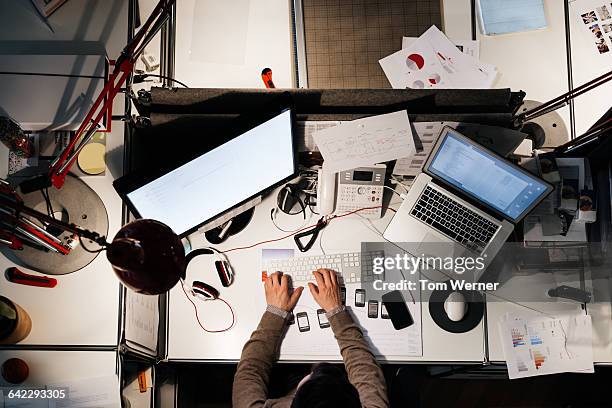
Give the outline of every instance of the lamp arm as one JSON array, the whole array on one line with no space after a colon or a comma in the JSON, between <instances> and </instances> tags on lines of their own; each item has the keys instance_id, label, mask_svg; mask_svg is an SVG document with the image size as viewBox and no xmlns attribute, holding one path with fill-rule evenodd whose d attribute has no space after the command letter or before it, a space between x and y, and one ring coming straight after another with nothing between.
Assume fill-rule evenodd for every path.
<instances>
[{"instance_id":1,"label":"lamp arm","mask_svg":"<svg viewBox=\"0 0 612 408\"><path fill-rule=\"evenodd\" d=\"M99 235L98 233L81 228L74 224L65 222L54 218L44 213L38 211L29 207L25 206L23 202L14 197L10 197L0 193L0 207L10 209L15 214L24 214L33 217L42 223L46 223L54 226L62 230L75 234L80 237L88 239L103 247L106 247L110 244L106 241L106 237Z\"/></svg>"},{"instance_id":2,"label":"lamp arm","mask_svg":"<svg viewBox=\"0 0 612 408\"><path fill-rule=\"evenodd\" d=\"M109 78L103 89L86 115L83 121L77 130L75 136L52 164L48 176L52 185L59 189L63 186L67 174L81 150L96 131L105 116L110 117L113 101L130 75L136 61L145 48L169 18L172 8L175 4L175 0L160 0L143 26L130 42L125 46L115 64L113 71L109 74Z\"/></svg>"},{"instance_id":3,"label":"lamp arm","mask_svg":"<svg viewBox=\"0 0 612 408\"><path fill-rule=\"evenodd\" d=\"M612 80L612 70L568 92L529 110L525 111L514 117L513 121L516 128L520 128L526 122L553 111L568 104L573 99L611 80Z\"/></svg>"}]
</instances>

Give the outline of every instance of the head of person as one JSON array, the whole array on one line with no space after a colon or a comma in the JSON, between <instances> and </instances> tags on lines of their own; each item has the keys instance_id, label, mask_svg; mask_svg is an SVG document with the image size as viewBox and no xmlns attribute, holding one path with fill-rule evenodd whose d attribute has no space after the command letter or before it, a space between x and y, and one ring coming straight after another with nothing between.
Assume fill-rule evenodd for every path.
<instances>
[{"instance_id":1,"label":"head of person","mask_svg":"<svg viewBox=\"0 0 612 408\"><path fill-rule=\"evenodd\" d=\"M322 363L316 365L309 376L305 377L299 385L292 402L291 408L333 408L337 407L354 408L361 408L361 405L357 389L350 383L345 372L332 364Z\"/></svg>"}]
</instances>

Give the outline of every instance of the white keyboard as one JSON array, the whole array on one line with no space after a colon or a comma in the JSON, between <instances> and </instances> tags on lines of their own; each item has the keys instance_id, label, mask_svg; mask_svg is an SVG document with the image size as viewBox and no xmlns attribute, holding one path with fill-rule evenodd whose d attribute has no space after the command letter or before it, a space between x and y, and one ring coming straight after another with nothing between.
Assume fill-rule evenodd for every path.
<instances>
[{"instance_id":1,"label":"white keyboard","mask_svg":"<svg viewBox=\"0 0 612 408\"><path fill-rule=\"evenodd\" d=\"M337 273L341 283L360 283L364 281L372 281L378 279L384 279L384 273L376 275L372 273L372 259L376 257L384 257L384 251L373 251L364 253L359 252L322 255L269 260L263 263L263 270L270 274L277 271L280 271L291 276L293 282L310 282L315 280L312 272L320 268L324 268L333 270ZM362 270L362 262L364 267Z\"/></svg>"}]
</instances>

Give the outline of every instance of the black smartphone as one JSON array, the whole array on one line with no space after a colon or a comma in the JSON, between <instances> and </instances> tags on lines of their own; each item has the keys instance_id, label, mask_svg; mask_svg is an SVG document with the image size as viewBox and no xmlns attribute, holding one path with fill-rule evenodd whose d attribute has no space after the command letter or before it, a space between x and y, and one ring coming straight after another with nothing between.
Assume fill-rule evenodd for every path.
<instances>
[{"instance_id":1,"label":"black smartphone","mask_svg":"<svg viewBox=\"0 0 612 408\"><path fill-rule=\"evenodd\" d=\"M295 316L293 312L289 312L289 317L288 315L287 323L288 325L292 325L295 324Z\"/></svg>"},{"instance_id":2,"label":"black smartphone","mask_svg":"<svg viewBox=\"0 0 612 408\"><path fill-rule=\"evenodd\" d=\"M325 313L325 310L323 309L318 309L317 311L317 315L319 323L320 328L326 328L330 327L330 324Z\"/></svg>"},{"instance_id":3,"label":"black smartphone","mask_svg":"<svg viewBox=\"0 0 612 408\"><path fill-rule=\"evenodd\" d=\"M401 292L397 290L387 293L382 296L382 302L385 306L394 328L398 330L411 326L414 322L406 304L403 296Z\"/></svg>"},{"instance_id":4,"label":"black smartphone","mask_svg":"<svg viewBox=\"0 0 612 408\"><path fill-rule=\"evenodd\" d=\"M356 289L355 292L355 306L358 307L363 307L365 306L366 292L364 289Z\"/></svg>"},{"instance_id":5,"label":"black smartphone","mask_svg":"<svg viewBox=\"0 0 612 408\"><path fill-rule=\"evenodd\" d=\"M346 288L343 286L340 287L341 295L341 299L342 305L346 305Z\"/></svg>"},{"instance_id":6,"label":"black smartphone","mask_svg":"<svg viewBox=\"0 0 612 408\"><path fill-rule=\"evenodd\" d=\"M369 300L368 303L368 317L371 318L378 318L378 301L374 300Z\"/></svg>"},{"instance_id":7,"label":"black smartphone","mask_svg":"<svg viewBox=\"0 0 612 408\"><path fill-rule=\"evenodd\" d=\"M310 330L309 322L307 313L305 312L298 312L296 316L298 327L300 332L305 332Z\"/></svg>"},{"instance_id":8,"label":"black smartphone","mask_svg":"<svg viewBox=\"0 0 612 408\"><path fill-rule=\"evenodd\" d=\"M381 318L384 319L389 319L389 315L386 307L384 303L381 302Z\"/></svg>"}]
</instances>

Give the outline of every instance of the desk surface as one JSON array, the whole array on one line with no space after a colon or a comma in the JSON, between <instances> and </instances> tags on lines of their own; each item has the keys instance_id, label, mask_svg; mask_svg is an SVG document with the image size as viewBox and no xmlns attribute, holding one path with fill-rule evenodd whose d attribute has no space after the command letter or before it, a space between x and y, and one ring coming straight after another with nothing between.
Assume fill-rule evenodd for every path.
<instances>
[{"instance_id":1,"label":"desk surface","mask_svg":"<svg viewBox=\"0 0 612 408\"><path fill-rule=\"evenodd\" d=\"M548 25L547 29L499 36L483 36L477 24L477 37L480 41L481 49L480 55L482 60L496 65L501 74L494 86L507 86L515 90L522 89L527 93L526 98L543 102L568 91L568 80L564 1L544 0ZM519 313L527 316L538 315L542 312L557 315L581 310L576 304L541 302L519 302L520 305L505 302L491 301L487 303L487 332L490 361L504 361L496 322L507 313ZM584 47L583 34L574 10L570 8L570 29L573 83L576 87L606 72L611 68L590 54L590 48ZM575 121L570 124L569 107L557 110L569 128L574 125L577 136L590 127L610 106L609 95L612 90L612 84L609 83L575 100ZM598 302L588 306L587 310L593 320L595 362L608 363L612 361L612 315L610 302ZM443 6L445 32L451 38L465 39L471 37L470 0L445 0ZM518 277L508 283L508 288L518 284L526 287L546 289L550 288L549 274L537 274L526 277Z\"/></svg>"},{"instance_id":2,"label":"desk surface","mask_svg":"<svg viewBox=\"0 0 612 408\"><path fill-rule=\"evenodd\" d=\"M219 361L238 360L243 346L257 325L265 306L265 302L260 270L261 259L261 248L294 248L299 254L292 237L272 244L268 244L248 250L232 252L227 255L236 273L236 281L230 288L222 288L221 294L234 308L237 317L236 326L226 333L205 333L196 323L193 306L189 303L179 286L172 289L169 297L168 360L215 360ZM484 327L482 322L471 331L463 334L451 334L438 327L430 316L426 301L422 306L423 357L393 356L378 356L387 361L482 363L484 359ZM320 243L326 253L360 251L361 242L377 242L382 240L361 217L356 215L333 221L325 228L308 255L321 254ZM217 248L221 250L249 245L258 242L287 235L274 227L270 220L270 211L276 204L276 192L272 192L256 209L253 220L243 232L229 239ZM202 322L208 329L223 328L229 321L228 311L221 302L197 302ZM216 276L211 270L211 260L201 256L193 261L193 268L201 268L201 275L204 280L218 286ZM291 360L305 361L314 360L339 360L341 355L318 355L314 350L311 354L300 356L291 356ZM285 229L298 228L302 220L301 216L281 216L277 222ZM372 223L379 231L383 231L392 216L389 210L385 217ZM190 237L193 247L206 246L202 234L196 233ZM316 222L317 217L313 216L310 223ZM302 296L310 296L307 289ZM285 356L281 356L281 360L290 360Z\"/></svg>"},{"instance_id":3,"label":"desk surface","mask_svg":"<svg viewBox=\"0 0 612 408\"><path fill-rule=\"evenodd\" d=\"M547 29L512 34L493 36L483 36L477 24L477 36L481 47L480 56L483 61L496 65L501 74L496 83L496 87L509 87L514 90L523 89L526 93L526 99L544 102L560 95L568 91L569 75L567 62L566 31L564 8L565 1L544 0L545 9L548 25ZM574 88L583 84L609 71L611 62L595 55L591 37L584 32L583 24L574 8L574 3L570 1L569 16L569 31L571 58L571 74ZM574 121L570 124L570 111L568 106L557 110L568 127L573 126L577 136L581 135L610 108L609 96L612 92L612 84L610 82L574 99ZM470 0L443 0L444 31L450 38L465 39L471 38L471 29Z\"/></svg>"},{"instance_id":4,"label":"desk surface","mask_svg":"<svg viewBox=\"0 0 612 408\"><path fill-rule=\"evenodd\" d=\"M72 381L117 374L117 353L112 351L54 351L32 350L0 350L0 365L10 358L19 358L26 362L29 368L29 378L20 386L41 386L51 383ZM12 386L0 376L0 387L7 387Z\"/></svg>"},{"instance_id":5,"label":"desk surface","mask_svg":"<svg viewBox=\"0 0 612 408\"><path fill-rule=\"evenodd\" d=\"M117 346L119 313L119 284L104 254L100 254L88 267L73 274L58 277L58 286L52 290L8 283L2 276L2 294L15 301L28 311L32 319L32 332L21 344L34 345L71 345ZM14 0L0 2L0 31L3 41L17 41L40 42L42 48L45 41L96 41L106 47L107 54L113 58L119 54L127 40L127 1L96 2L94 7L86 7L80 2L68 2L48 19L55 32L50 31L41 20L30 2ZM123 173L123 123L115 120L112 133L107 136L107 170L105 175L81 178L100 196L106 207L109 219L109 234L111 238L121 225L122 203L112 187L112 181ZM8 149L0 144L0 177L5 177L8 170ZM114 104L114 114L124 112L124 98L117 97ZM0 254L0 270L3 274L5 269L15 265ZM68 73L78 71L78 66L66 67ZM22 268L23 272L34 273L26 268Z\"/></svg>"}]
</instances>

